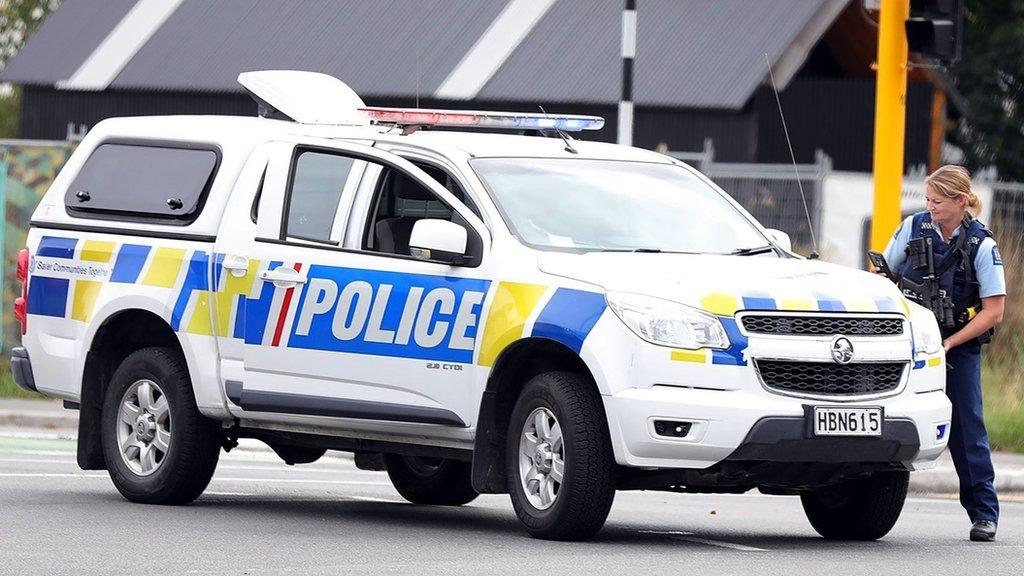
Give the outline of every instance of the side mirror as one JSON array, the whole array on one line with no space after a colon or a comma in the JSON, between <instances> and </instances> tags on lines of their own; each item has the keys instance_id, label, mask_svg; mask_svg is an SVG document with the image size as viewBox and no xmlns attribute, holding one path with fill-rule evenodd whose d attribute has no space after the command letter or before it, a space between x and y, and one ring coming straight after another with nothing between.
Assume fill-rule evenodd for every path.
<instances>
[{"instance_id":1,"label":"side mirror","mask_svg":"<svg viewBox=\"0 0 1024 576\"><path fill-rule=\"evenodd\" d=\"M792 250L792 245L790 236L786 233L776 229L767 229L768 236L772 241L785 250L791 252Z\"/></svg>"},{"instance_id":2,"label":"side mirror","mask_svg":"<svg viewBox=\"0 0 1024 576\"><path fill-rule=\"evenodd\" d=\"M465 228L448 220L434 219L422 219L415 222L409 239L410 254L418 259L440 261L452 264L458 264L462 262L466 254L467 242L467 232Z\"/></svg>"}]
</instances>

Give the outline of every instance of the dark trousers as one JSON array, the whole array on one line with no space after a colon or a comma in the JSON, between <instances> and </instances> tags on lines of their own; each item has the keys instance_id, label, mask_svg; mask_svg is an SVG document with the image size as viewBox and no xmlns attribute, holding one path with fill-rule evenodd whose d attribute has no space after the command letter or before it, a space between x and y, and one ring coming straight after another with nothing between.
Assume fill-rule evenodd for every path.
<instances>
[{"instance_id":1,"label":"dark trousers","mask_svg":"<svg viewBox=\"0 0 1024 576\"><path fill-rule=\"evenodd\" d=\"M946 356L948 366L946 392L952 404L952 418L948 445L960 482L960 502L967 512L972 522L986 520L997 522L999 514L998 502L993 483L994 471L983 416L980 363L981 357L979 344L972 342L952 349Z\"/></svg>"}]
</instances>

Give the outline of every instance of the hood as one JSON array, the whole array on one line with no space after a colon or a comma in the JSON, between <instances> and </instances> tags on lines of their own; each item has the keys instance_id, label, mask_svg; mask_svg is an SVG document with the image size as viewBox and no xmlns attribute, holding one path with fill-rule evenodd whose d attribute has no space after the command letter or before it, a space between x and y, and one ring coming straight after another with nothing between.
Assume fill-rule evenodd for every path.
<instances>
[{"instance_id":1,"label":"hood","mask_svg":"<svg viewBox=\"0 0 1024 576\"><path fill-rule=\"evenodd\" d=\"M637 293L671 300L719 314L730 316L738 310L783 310L806 311L892 312L908 314L907 302L893 283L878 275L843 266L813 260L750 256L695 255L663 253L624 253L596 252L580 254L547 252L538 255L538 265L543 272L596 285L608 291Z\"/></svg>"}]
</instances>

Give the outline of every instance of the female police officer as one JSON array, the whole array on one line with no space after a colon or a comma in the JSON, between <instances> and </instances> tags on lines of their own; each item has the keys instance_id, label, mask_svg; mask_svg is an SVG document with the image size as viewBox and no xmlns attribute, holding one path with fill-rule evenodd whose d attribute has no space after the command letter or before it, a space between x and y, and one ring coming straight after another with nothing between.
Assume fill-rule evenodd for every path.
<instances>
[{"instance_id":1,"label":"female police officer","mask_svg":"<svg viewBox=\"0 0 1024 576\"><path fill-rule=\"evenodd\" d=\"M926 241L912 241L930 238L939 288L952 298L953 326L942 328L948 370L946 392L953 406L949 447L960 482L960 500L973 523L969 538L976 541L991 541L995 539L998 517L998 503L993 484L994 472L983 418L980 367L981 344L988 341L990 330L1002 321L1006 291L1001 257L991 233L974 217L980 208L980 199L972 192L969 173L963 167L948 165L938 169L925 180L926 212L917 213L905 219L885 250L885 257L890 266L900 277L920 284L926 271L914 266L914 259L906 256L914 249L927 249Z\"/></svg>"}]
</instances>

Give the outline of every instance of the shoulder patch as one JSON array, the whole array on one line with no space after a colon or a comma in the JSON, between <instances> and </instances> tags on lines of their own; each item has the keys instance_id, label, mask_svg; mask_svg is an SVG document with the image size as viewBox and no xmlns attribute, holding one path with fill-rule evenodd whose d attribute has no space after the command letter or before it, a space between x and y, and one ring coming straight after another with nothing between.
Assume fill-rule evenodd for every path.
<instances>
[{"instance_id":1,"label":"shoulder patch","mask_svg":"<svg viewBox=\"0 0 1024 576\"><path fill-rule=\"evenodd\" d=\"M1004 265L999 251L998 246L992 246L992 253L993 265L1000 265L998 266Z\"/></svg>"}]
</instances>

